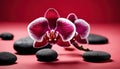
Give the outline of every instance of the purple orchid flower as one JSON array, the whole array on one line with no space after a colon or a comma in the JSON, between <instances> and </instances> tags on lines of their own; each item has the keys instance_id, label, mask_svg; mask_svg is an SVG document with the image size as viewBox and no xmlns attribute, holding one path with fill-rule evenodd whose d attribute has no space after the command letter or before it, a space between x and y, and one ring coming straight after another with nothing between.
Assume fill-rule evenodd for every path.
<instances>
[{"instance_id":1,"label":"purple orchid flower","mask_svg":"<svg viewBox=\"0 0 120 69\"><path fill-rule=\"evenodd\" d=\"M75 26L72 22L65 18L60 18L59 14L58 13L55 9L51 8L47 10L44 16L45 17L42 17L38 18L31 22L28 26L28 31L30 36L34 41L35 39L34 44L33 46L36 47L42 47L49 43L56 43L61 46L61 45L64 46L62 45L66 46L70 46L66 44L68 43L66 42L70 42L70 41L74 36L76 31L76 27Z\"/></svg>"},{"instance_id":2,"label":"purple orchid flower","mask_svg":"<svg viewBox=\"0 0 120 69\"><path fill-rule=\"evenodd\" d=\"M90 27L88 23L84 20L82 19L78 19L78 17L74 14L76 13L71 13L67 16L67 20L68 19L73 22L76 28L76 32L75 39L77 42L85 44L88 43L87 37L88 37L90 31Z\"/></svg>"},{"instance_id":3,"label":"purple orchid flower","mask_svg":"<svg viewBox=\"0 0 120 69\"><path fill-rule=\"evenodd\" d=\"M65 18L61 18L58 12L53 8L49 8L45 13L44 17L40 17L31 22L28 26L28 32L30 36L34 41L34 44L33 45L35 48L40 47L46 46L49 42L51 44L55 44L55 43L59 45L60 46L67 47L71 45L71 44L75 46L77 48L81 50L82 50L86 51L90 49L85 49L81 46L80 48L78 45L75 41L79 42L80 43L87 43L87 37L89 33L89 28L90 30L89 24L85 21L81 19L78 19L76 15L72 13L67 16L69 17Z\"/></svg>"}]
</instances>

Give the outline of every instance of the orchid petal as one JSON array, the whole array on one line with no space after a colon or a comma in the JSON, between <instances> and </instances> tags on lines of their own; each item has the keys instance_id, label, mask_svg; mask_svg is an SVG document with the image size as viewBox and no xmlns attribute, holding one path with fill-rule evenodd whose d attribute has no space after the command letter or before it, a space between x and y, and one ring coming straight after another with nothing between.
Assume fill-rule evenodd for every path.
<instances>
[{"instance_id":1,"label":"orchid petal","mask_svg":"<svg viewBox=\"0 0 120 69\"><path fill-rule=\"evenodd\" d=\"M81 19L77 19L76 21L75 19L76 32L80 35L82 39L85 38L87 38L89 34L90 30L90 26L89 25L85 20Z\"/></svg>"},{"instance_id":2,"label":"orchid petal","mask_svg":"<svg viewBox=\"0 0 120 69\"><path fill-rule=\"evenodd\" d=\"M58 39L56 44L63 47L69 47L70 46L70 42L68 41L64 42L61 37Z\"/></svg>"},{"instance_id":3,"label":"orchid petal","mask_svg":"<svg viewBox=\"0 0 120 69\"><path fill-rule=\"evenodd\" d=\"M83 39L81 39L80 35L76 35L75 38L75 40L81 44L87 44L88 42L87 38Z\"/></svg>"},{"instance_id":4,"label":"orchid petal","mask_svg":"<svg viewBox=\"0 0 120 69\"><path fill-rule=\"evenodd\" d=\"M33 40L41 42L43 39L43 35L44 37L46 33L49 29L48 26L48 22L46 18L42 17L41 17L39 18L38 18L31 22L28 26L28 32L30 36Z\"/></svg>"},{"instance_id":5,"label":"orchid petal","mask_svg":"<svg viewBox=\"0 0 120 69\"><path fill-rule=\"evenodd\" d=\"M71 13L67 16L67 20L68 19L74 23L75 20L78 19L76 15L74 14L76 13Z\"/></svg>"},{"instance_id":6,"label":"orchid petal","mask_svg":"<svg viewBox=\"0 0 120 69\"><path fill-rule=\"evenodd\" d=\"M46 46L48 44L48 40L44 38L43 37L43 41L42 42L34 41L33 46L35 48L40 48Z\"/></svg>"},{"instance_id":7,"label":"orchid petal","mask_svg":"<svg viewBox=\"0 0 120 69\"><path fill-rule=\"evenodd\" d=\"M61 37L63 41L70 41L74 36L76 31L76 27L75 26L72 22L67 19L63 18L59 18L57 21L57 26L55 30L58 32Z\"/></svg>"},{"instance_id":8,"label":"orchid petal","mask_svg":"<svg viewBox=\"0 0 120 69\"><path fill-rule=\"evenodd\" d=\"M59 17L60 17L57 11L58 10L56 10L53 8L49 8L46 12L44 16L44 17L48 19L49 23L50 29L55 29L56 25L56 22Z\"/></svg>"}]
</instances>

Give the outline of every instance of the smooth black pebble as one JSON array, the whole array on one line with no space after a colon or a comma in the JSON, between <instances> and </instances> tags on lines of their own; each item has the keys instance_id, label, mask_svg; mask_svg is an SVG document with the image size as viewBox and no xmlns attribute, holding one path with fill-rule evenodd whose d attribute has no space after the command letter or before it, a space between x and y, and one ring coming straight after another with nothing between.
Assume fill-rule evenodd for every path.
<instances>
[{"instance_id":1,"label":"smooth black pebble","mask_svg":"<svg viewBox=\"0 0 120 69\"><path fill-rule=\"evenodd\" d=\"M88 51L90 52L86 52L81 56L83 57L85 61L96 62L108 60L112 57L111 56L109 53L101 51Z\"/></svg>"},{"instance_id":2,"label":"smooth black pebble","mask_svg":"<svg viewBox=\"0 0 120 69\"><path fill-rule=\"evenodd\" d=\"M0 52L0 65L5 64L14 64L16 62L17 58L15 55L9 52Z\"/></svg>"},{"instance_id":3,"label":"smooth black pebble","mask_svg":"<svg viewBox=\"0 0 120 69\"><path fill-rule=\"evenodd\" d=\"M14 36L12 33L4 32L5 33L1 33L0 36L2 39L3 40L11 40L15 37Z\"/></svg>"},{"instance_id":4,"label":"smooth black pebble","mask_svg":"<svg viewBox=\"0 0 120 69\"><path fill-rule=\"evenodd\" d=\"M47 46L40 48L34 48L33 45L34 40L33 40L29 37L24 37L26 38L22 38L14 42L14 48L17 52L19 54L33 54L37 52L38 50L46 48L51 48L52 47L49 43Z\"/></svg>"},{"instance_id":5,"label":"smooth black pebble","mask_svg":"<svg viewBox=\"0 0 120 69\"><path fill-rule=\"evenodd\" d=\"M100 35L94 34L89 34L88 38L89 44L104 44L108 43L108 39L105 37Z\"/></svg>"},{"instance_id":6,"label":"smooth black pebble","mask_svg":"<svg viewBox=\"0 0 120 69\"><path fill-rule=\"evenodd\" d=\"M40 61L48 62L55 61L56 60L58 55L57 52L51 49L44 49L40 50L36 52L36 56L39 62Z\"/></svg>"}]
</instances>

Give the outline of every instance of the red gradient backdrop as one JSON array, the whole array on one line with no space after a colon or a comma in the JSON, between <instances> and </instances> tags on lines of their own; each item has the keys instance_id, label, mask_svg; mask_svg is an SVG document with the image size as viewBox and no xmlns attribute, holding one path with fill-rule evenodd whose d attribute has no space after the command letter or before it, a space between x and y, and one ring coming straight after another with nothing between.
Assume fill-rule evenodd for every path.
<instances>
[{"instance_id":1,"label":"red gradient backdrop","mask_svg":"<svg viewBox=\"0 0 120 69\"><path fill-rule=\"evenodd\" d=\"M73 12L77 14L79 18L81 18L87 20L87 21L92 23L93 22L120 22L120 0L0 0L0 21L10 21L15 22L13 21L18 22L29 22L33 20L38 17L43 16L45 11L49 8L56 8L59 12L61 16L61 17L65 17L71 12Z\"/></svg>"},{"instance_id":2,"label":"red gradient backdrop","mask_svg":"<svg viewBox=\"0 0 120 69\"><path fill-rule=\"evenodd\" d=\"M0 65L0 69L45 69L120 69L120 54L119 56L120 48L120 41L119 36L120 38L120 31L119 33L120 27L120 0L0 0L0 33L5 32L9 32L13 34L14 34L14 39L10 41L0 40L0 52L7 51L12 53L16 55L18 59L17 60L15 64L9 65ZM84 52L76 49L72 46L70 47L74 50L73 51L69 51L63 50L65 49L61 47L56 45L53 46L53 49L57 51L59 56L57 61L49 63L42 62L38 62L36 56L35 58L35 54L31 55L21 55L17 54L13 47L14 42L19 39L24 37L28 36L27 27L30 22L35 19L44 15L45 11L49 8L56 8L59 12L61 16L61 17L65 17L71 12L73 12L77 14L79 18L85 19L90 25L91 28L90 33L98 34L106 37L109 39L109 43L107 44L95 44L97 45L86 44L82 45L86 48L89 48L93 50L105 51L111 54L111 61L96 62L96 63L91 62L87 62L83 60L82 55Z\"/></svg>"}]
</instances>

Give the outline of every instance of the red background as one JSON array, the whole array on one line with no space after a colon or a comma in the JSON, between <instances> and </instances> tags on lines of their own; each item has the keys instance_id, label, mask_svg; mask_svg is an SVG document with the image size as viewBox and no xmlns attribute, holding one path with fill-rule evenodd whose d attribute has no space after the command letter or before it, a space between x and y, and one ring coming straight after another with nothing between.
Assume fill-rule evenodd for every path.
<instances>
[{"instance_id":1,"label":"red background","mask_svg":"<svg viewBox=\"0 0 120 69\"><path fill-rule=\"evenodd\" d=\"M79 18L81 18L87 20L87 21L92 23L93 22L120 22L120 0L0 0L0 21L8 21L25 22L29 22L36 18L37 18L44 15L44 12L49 8L54 8L58 10L61 16L61 17L65 17L71 12L73 12L77 14Z\"/></svg>"},{"instance_id":2,"label":"red background","mask_svg":"<svg viewBox=\"0 0 120 69\"><path fill-rule=\"evenodd\" d=\"M120 8L119 10L120 4L120 0L63 0L65 1L59 0L0 0L0 33L5 32L9 32L14 34L14 40L8 41L0 40L0 52L5 51L11 52L12 53L16 55L18 59L16 62L16 64L10 65L0 65L0 69L45 69L120 69L120 54L119 56L120 49L119 51L120 45L119 39L120 31L119 33L120 25ZM111 61L107 61L95 63L91 62L85 62L81 56L83 53L83 51L80 51L75 49L72 51L65 51L64 48L60 47L56 45L53 46L53 49L57 51L59 55L57 61L49 63L39 62L37 60L34 54L32 55L19 55L15 53L17 52L13 49L13 45L15 41L23 37L28 36L27 29L28 24L33 20L44 15L44 12L49 8L55 8L60 13L61 17L65 17L71 12L72 12L76 13L78 17L84 19L90 24L91 28L90 34L91 33L93 33L105 36L106 37L109 39L109 43L108 44L104 44L98 45L99 44L93 45L88 44L82 45L87 48L87 47L94 50L105 51L111 54Z\"/></svg>"}]
</instances>

